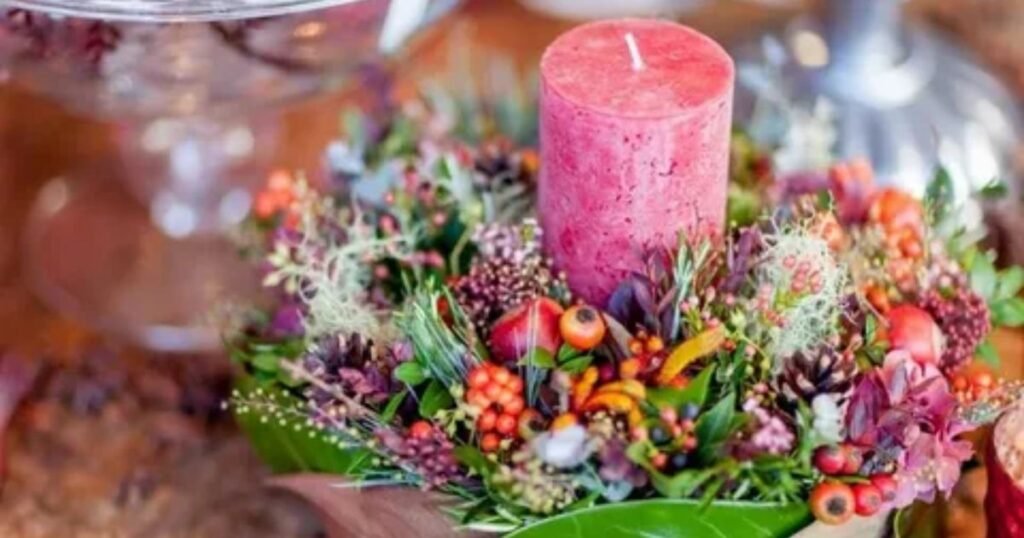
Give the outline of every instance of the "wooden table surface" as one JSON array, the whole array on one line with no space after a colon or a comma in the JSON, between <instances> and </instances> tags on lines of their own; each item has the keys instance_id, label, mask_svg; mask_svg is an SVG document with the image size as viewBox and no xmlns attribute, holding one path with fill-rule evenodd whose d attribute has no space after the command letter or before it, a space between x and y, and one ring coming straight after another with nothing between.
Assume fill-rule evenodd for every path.
<instances>
[{"instance_id":1,"label":"wooden table surface","mask_svg":"<svg viewBox=\"0 0 1024 538\"><path fill-rule=\"evenodd\" d=\"M21 273L18 240L22 222L37 190L49 179L85 163L114 159L107 125L84 118L72 116L53 103L12 86L0 86L0 349L13 348L31 356L70 357L89 343L101 339L77 323L59 316L34 299ZM443 34L426 40L416 54L416 60L401 75L409 80L450 69L451 47L472 43L471 56L484 63L491 54L509 58L522 67L535 65L544 46L573 23L545 18L527 11L512 0L478 0L469 2L457 16L443 26ZM286 133L277 152L277 163L291 169L309 169L319 165L320 155L326 143L338 135L339 111L350 98L342 91L290 106L283 111ZM781 24L793 14L793 9L770 9L726 0L688 17L686 22L727 43L743 39L757 29ZM975 504L985 485L974 474L963 491L968 503L950 508L950 536L979 536L979 510ZM1004 369L1007 376L1024 378L1024 336L1008 333L999 336L999 346L1007 359ZM124 352L141 356L136 350Z\"/></svg>"}]
</instances>

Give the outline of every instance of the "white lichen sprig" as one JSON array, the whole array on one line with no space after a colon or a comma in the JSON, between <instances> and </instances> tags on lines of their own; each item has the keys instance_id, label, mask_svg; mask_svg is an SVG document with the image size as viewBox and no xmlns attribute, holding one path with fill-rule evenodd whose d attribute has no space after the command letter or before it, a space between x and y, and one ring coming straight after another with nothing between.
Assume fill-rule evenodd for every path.
<instances>
[{"instance_id":1,"label":"white lichen sprig","mask_svg":"<svg viewBox=\"0 0 1024 538\"><path fill-rule=\"evenodd\" d=\"M781 368L784 359L801 350L809 350L822 343L833 341L838 335L844 295L849 279L847 268L836 260L825 240L810 232L804 225L794 225L766 235L767 249L758 265L757 276L759 288L769 290L773 299L772 304L782 322L769 333L767 350L774 362L776 370Z\"/></svg>"},{"instance_id":2,"label":"white lichen sprig","mask_svg":"<svg viewBox=\"0 0 1024 538\"><path fill-rule=\"evenodd\" d=\"M303 321L307 336L312 338L327 334L362 334L381 342L389 342L395 334L386 313L367 300L367 289L372 281L373 263L384 258L406 259L414 242L410 234L397 234L387 237L378 237L374 228L364 221L360 214L334 208L329 198L321 198L324 207L303 211L299 230L302 238L293 243L280 242L268 259L273 269L263 281L266 286L284 285L286 291L298 297L306 307Z\"/></svg>"}]
</instances>

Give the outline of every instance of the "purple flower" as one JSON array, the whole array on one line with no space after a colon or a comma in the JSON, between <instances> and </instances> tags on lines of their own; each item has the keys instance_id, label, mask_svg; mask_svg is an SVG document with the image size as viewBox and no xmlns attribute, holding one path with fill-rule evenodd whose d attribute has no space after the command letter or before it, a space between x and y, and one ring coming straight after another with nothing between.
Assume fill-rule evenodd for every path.
<instances>
[{"instance_id":1,"label":"purple flower","mask_svg":"<svg viewBox=\"0 0 1024 538\"><path fill-rule=\"evenodd\" d=\"M284 303L278 307L274 313L268 328L270 335L274 338L289 338L302 336L304 333L303 318L303 312L301 306L295 303Z\"/></svg>"},{"instance_id":2,"label":"purple flower","mask_svg":"<svg viewBox=\"0 0 1024 538\"><path fill-rule=\"evenodd\" d=\"M957 403L945 379L934 365L920 365L905 352L893 352L888 355L883 366L863 375L857 385L850 401L846 419L849 440L874 454L872 458L881 463L885 460L896 464L899 489L894 507L903 507L917 499L933 501L936 491L947 495L959 477L961 463L971 457L972 449L970 443L955 438L970 427L954 414Z\"/></svg>"}]
</instances>

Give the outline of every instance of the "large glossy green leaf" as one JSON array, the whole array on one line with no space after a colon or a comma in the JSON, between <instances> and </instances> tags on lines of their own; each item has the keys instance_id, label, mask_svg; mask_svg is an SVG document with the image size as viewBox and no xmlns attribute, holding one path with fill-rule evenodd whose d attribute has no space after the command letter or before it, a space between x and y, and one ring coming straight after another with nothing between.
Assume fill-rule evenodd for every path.
<instances>
[{"instance_id":1,"label":"large glossy green leaf","mask_svg":"<svg viewBox=\"0 0 1024 538\"><path fill-rule=\"evenodd\" d=\"M254 449L260 457L273 471L278 473L299 472L318 472L345 475L351 473L368 460L369 454L363 450L347 450L325 440L321 436L311 437L307 429L296 431L291 424L283 426L273 420L263 422L260 416L252 413L236 414L236 421L249 438ZM237 378L235 388L244 395L261 386L266 390L278 390L262 385L254 377L245 376Z\"/></svg>"},{"instance_id":2,"label":"large glossy green leaf","mask_svg":"<svg viewBox=\"0 0 1024 538\"><path fill-rule=\"evenodd\" d=\"M702 511L698 501L662 499L610 504L557 516L512 533L509 538L778 538L790 536L810 523L812 519L805 503L797 503L784 505L765 503L717 502Z\"/></svg>"}]
</instances>

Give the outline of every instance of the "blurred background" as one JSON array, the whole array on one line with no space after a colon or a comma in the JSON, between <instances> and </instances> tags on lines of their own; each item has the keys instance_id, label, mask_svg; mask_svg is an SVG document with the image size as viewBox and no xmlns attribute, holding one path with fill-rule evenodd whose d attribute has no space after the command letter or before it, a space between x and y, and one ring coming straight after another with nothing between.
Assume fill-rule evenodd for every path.
<instances>
[{"instance_id":1,"label":"blurred background","mask_svg":"<svg viewBox=\"0 0 1024 538\"><path fill-rule=\"evenodd\" d=\"M791 98L816 111L819 94L832 97L837 153L875 157L882 177L899 178L920 191L937 155L960 177L961 194L999 177L1017 197L1021 161L1018 108L1024 97L1024 0L811 1L667 0L466 0L462 2L355 2L350 8L289 13L240 13L241 20L215 21L210 13L194 12L195 25L212 25L231 50L195 63L213 49L184 25L170 37L150 24L81 25L85 34L63 33L52 20L21 9L32 2L0 2L6 18L0 43L26 43L40 50L0 46L0 348L0 352L29 361L19 372L0 364L0 499L0 536L316 536L320 525L299 500L263 489L264 471L219 405L230 386L230 363L214 351L217 341L202 321L215 313L205 306L225 292L245 293L246 279L219 238L248 209L248 192L273 168L321 172L325 148L341 134L341 110L372 97L374 73L363 61L377 58L397 78L397 92L410 94L432 84L462 92L469 85L502 95L527 89L543 48L556 36L585 18L639 14L670 15L726 44L741 63L740 120L759 121L767 138L778 123L764 119L763 108ZM984 471L968 472L953 501L941 506L928 525L945 536L983 536ZM1002 259L1024 261L1024 221L1016 200L986 209ZM1006 333L999 336L1005 376L1024 377L1024 334ZM85 43L87 66L106 61L99 76L59 49L66 42ZM209 294L197 277L224 284ZM20 387L28 396L9 421ZM108 19L132 18L114 8ZM887 12L866 4L890 5Z\"/></svg>"}]
</instances>

